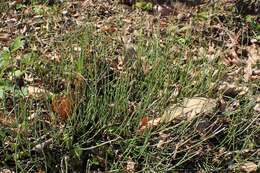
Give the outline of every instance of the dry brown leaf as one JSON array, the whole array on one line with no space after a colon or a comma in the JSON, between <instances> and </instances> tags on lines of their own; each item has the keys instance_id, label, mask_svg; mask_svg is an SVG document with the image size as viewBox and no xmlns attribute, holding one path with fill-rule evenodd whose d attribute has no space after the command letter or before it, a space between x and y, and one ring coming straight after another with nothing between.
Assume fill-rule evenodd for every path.
<instances>
[{"instance_id":1,"label":"dry brown leaf","mask_svg":"<svg viewBox=\"0 0 260 173\"><path fill-rule=\"evenodd\" d=\"M112 26L105 26L101 28L101 30L102 32L113 33L117 31L118 29L116 27Z\"/></svg>"},{"instance_id":2,"label":"dry brown leaf","mask_svg":"<svg viewBox=\"0 0 260 173\"><path fill-rule=\"evenodd\" d=\"M175 104L171 106L166 110L162 116L162 122L169 123L167 122L171 122L177 119L181 119L190 120L201 114L211 112L216 106L216 100L208 98L200 97L195 97L191 98L185 98L181 106Z\"/></svg>"},{"instance_id":3,"label":"dry brown leaf","mask_svg":"<svg viewBox=\"0 0 260 173\"><path fill-rule=\"evenodd\" d=\"M234 83L223 82L219 87L219 90L223 92L223 94L227 96L234 97L238 95L243 96L241 95L246 95L248 93L249 89L248 87L239 85Z\"/></svg>"},{"instance_id":4,"label":"dry brown leaf","mask_svg":"<svg viewBox=\"0 0 260 173\"><path fill-rule=\"evenodd\" d=\"M31 114L28 118L29 122L30 121L34 120L37 115L37 113L35 112Z\"/></svg>"},{"instance_id":5,"label":"dry brown leaf","mask_svg":"<svg viewBox=\"0 0 260 173\"><path fill-rule=\"evenodd\" d=\"M216 100L208 98L200 97L195 97L191 98L184 98L183 102L181 106L175 104L171 106L163 113L162 117L160 117L150 120L146 117L142 118L141 122L140 123L140 128L137 132L142 132L147 128L152 128L162 123L168 123L179 119L190 120L201 114L211 112L217 105L217 104Z\"/></svg>"},{"instance_id":6,"label":"dry brown leaf","mask_svg":"<svg viewBox=\"0 0 260 173\"><path fill-rule=\"evenodd\" d=\"M10 39L10 35L7 33L0 33L0 41L9 41Z\"/></svg>"},{"instance_id":7,"label":"dry brown leaf","mask_svg":"<svg viewBox=\"0 0 260 173\"><path fill-rule=\"evenodd\" d=\"M257 165L253 162L246 162L242 164L241 163L240 170L241 170L248 173L252 172L256 172L257 170Z\"/></svg>"},{"instance_id":8,"label":"dry brown leaf","mask_svg":"<svg viewBox=\"0 0 260 173\"><path fill-rule=\"evenodd\" d=\"M39 171L38 169L36 173L45 173L45 171L41 169L39 169Z\"/></svg>"},{"instance_id":9,"label":"dry brown leaf","mask_svg":"<svg viewBox=\"0 0 260 173\"><path fill-rule=\"evenodd\" d=\"M138 132L142 132L147 128L151 128L156 126L160 124L161 120L160 116L159 118L154 118L156 119L149 120L148 117L144 117L144 119L143 117L140 123L140 130L139 128Z\"/></svg>"},{"instance_id":10,"label":"dry brown leaf","mask_svg":"<svg viewBox=\"0 0 260 173\"><path fill-rule=\"evenodd\" d=\"M254 65L256 65L260 59L260 48L258 48L255 44L251 44L253 45L247 47L246 49L248 53L248 60L246 62L246 66L244 70L244 77L246 81L252 80L251 79L252 74L253 76L253 69Z\"/></svg>"},{"instance_id":11,"label":"dry brown leaf","mask_svg":"<svg viewBox=\"0 0 260 173\"><path fill-rule=\"evenodd\" d=\"M22 3L24 1L22 0L15 0L16 3Z\"/></svg>"},{"instance_id":12,"label":"dry brown leaf","mask_svg":"<svg viewBox=\"0 0 260 173\"><path fill-rule=\"evenodd\" d=\"M142 68L144 75L146 75L150 72L152 68L151 67L147 60L146 61L145 57L141 57L142 63Z\"/></svg>"},{"instance_id":13,"label":"dry brown leaf","mask_svg":"<svg viewBox=\"0 0 260 173\"><path fill-rule=\"evenodd\" d=\"M15 172L9 169L0 169L0 173L15 173Z\"/></svg>"},{"instance_id":14,"label":"dry brown leaf","mask_svg":"<svg viewBox=\"0 0 260 173\"><path fill-rule=\"evenodd\" d=\"M168 24L166 20L165 19L161 19L160 22L160 27L163 28L167 27Z\"/></svg>"},{"instance_id":15,"label":"dry brown leaf","mask_svg":"<svg viewBox=\"0 0 260 173\"><path fill-rule=\"evenodd\" d=\"M80 89L81 89L85 86L86 82L86 79L79 73L75 73L75 76L73 80L73 84L74 84L76 89L80 91Z\"/></svg>"},{"instance_id":16,"label":"dry brown leaf","mask_svg":"<svg viewBox=\"0 0 260 173\"><path fill-rule=\"evenodd\" d=\"M32 7L28 7L24 9L23 12L24 15L29 15L33 14L33 11Z\"/></svg>"},{"instance_id":17,"label":"dry brown leaf","mask_svg":"<svg viewBox=\"0 0 260 173\"><path fill-rule=\"evenodd\" d=\"M154 12L157 13L161 14L161 16L165 16L169 15L173 13L173 9L169 6L165 5L155 5L153 9Z\"/></svg>"},{"instance_id":18,"label":"dry brown leaf","mask_svg":"<svg viewBox=\"0 0 260 173\"><path fill-rule=\"evenodd\" d=\"M25 73L24 81L31 82L35 81L34 80L33 76L29 74Z\"/></svg>"},{"instance_id":19,"label":"dry brown leaf","mask_svg":"<svg viewBox=\"0 0 260 173\"><path fill-rule=\"evenodd\" d=\"M72 101L69 97L63 96L56 96L58 97L54 97L52 101L52 105L53 111L57 113L62 120L65 120L71 115L72 111Z\"/></svg>"},{"instance_id":20,"label":"dry brown leaf","mask_svg":"<svg viewBox=\"0 0 260 173\"><path fill-rule=\"evenodd\" d=\"M1 111L0 113L0 124L3 125L8 126L16 122L16 120L14 116L10 116L4 115Z\"/></svg>"},{"instance_id":21,"label":"dry brown leaf","mask_svg":"<svg viewBox=\"0 0 260 173\"><path fill-rule=\"evenodd\" d=\"M130 157L127 162L126 168L126 172L131 173L135 172L135 162L133 162L133 161Z\"/></svg>"},{"instance_id":22,"label":"dry brown leaf","mask_svg":"<svg viewBox=\"0 0 260 173\"><path fill-rule=\"evenodd\" d=\"M169 134L166 134L162 132L159 132L159 141L156 146L158 148L162 149L163 147L166 142L166 141L169 136Z\"/></svg>"},{"instance_id":23,"label":"dry brown leaf","mask_svg":"<svg viewBox=\"0 0 260 173\"><path fill-rule=\"evenodd\" d=\"M32 97L40 97L44 95L52 95L52 93L44 89L38 87L30 86L28 88L28 95Z\"/></svg>"},{"instance_id":24,"label":"dry brown leaf","mask_svg":"<svg viewBox=\"0 0 260 173\"><path fill-rule=\"evenodd\" d=\"M155 119L148 121L147 126L150 127L154 127L158 125L159 125L160 121L161 123L161 118L155 118Z\"/></svg>"},{"instance_id":25,"label":"dry brown leaf","mask_svg":"<svg viewBox=\"0 0 260 173\"><path fill-rule=\"evenodd\" d=\"M259 96L256 101L256 104L254 108L255 111L260 112L260 96Z\"/></svg>"},{"instance_id":26,"label":"dry brown leaf","mask_svg":"<svg viewBox=\"0 0 260 173\"><path fill-rule=\"evenodd\" d=\"M33 151L40 152L49 146L51 146L49 145L53 143L53 139L51 138L41 143L36 145L36 146L32 148Z\"/></svg>"},{"instance_id":27,"label":"dry brown leaf","mask_svg":"<svg viewBox=\"0 0 260 173\"><path fill-rule=\"evenodd\" d=\"M228 49L227 51L227 55L224 60L224 64L225 64L230 66L235 64L236 65L240 65L242 63L235 49L233 47L232 49Z\"/></svg>"},{"instance_id":28,"label":"dry brown leaf","mask_svg":"<svg viewBox=\"0 0 260 173\"><path fill-rule=\"evenodd\" d=\"M149 120L147 116L146 116L142 118L140 122L140 127L143 128L141 127L146 126Z\"/></svg>"}]
</instances>

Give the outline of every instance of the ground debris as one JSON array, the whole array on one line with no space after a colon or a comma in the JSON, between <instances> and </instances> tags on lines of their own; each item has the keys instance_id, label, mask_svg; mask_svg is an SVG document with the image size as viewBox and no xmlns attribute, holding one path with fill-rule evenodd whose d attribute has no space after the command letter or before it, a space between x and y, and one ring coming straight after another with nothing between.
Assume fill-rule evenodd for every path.
<instances>
[{"instance_id":1,"label":"ground debris","mask_svg":"<svg viewBox=\"0 0 260 173\"><path fill-rule=\"evenodd\" d=\"M173 121L177 119L183 119L190 120L198 116L203 114L208 113L213 110L216 106L216 101L213 99L206 98L202 97L194 97L192 98L184 98L182 105L178 106L179 105L175 104L171 106L166 110L162 116L162 121L165 122L169 122Z\"/></svg>"}]
</instances>

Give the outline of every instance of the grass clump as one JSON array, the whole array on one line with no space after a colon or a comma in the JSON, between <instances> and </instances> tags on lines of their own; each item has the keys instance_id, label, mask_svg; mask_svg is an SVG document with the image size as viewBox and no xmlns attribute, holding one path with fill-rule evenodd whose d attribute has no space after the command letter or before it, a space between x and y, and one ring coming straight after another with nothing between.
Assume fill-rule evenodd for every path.
<instances>
[{"instance_id":1,"label":"grass clump","mask_svg":"<svg viewBox=\"0 0 260 173\"><path fill-rule=\"evenodd\" d=\"M3 68L1 69L0 92L1 107L0 112L0 167L18 172L33 172L37 171L52 172L92 172L96 171L109 172L155 172L178 171L205 171L212 172L234 170L240 170L240 164L246 162L258 163L259 133L259 114L254 109L257 103L259 80L251 81L245 84L243 75L232 77L230 71L243 63L230 66L225 61L230 54L224 50L246 50L242 48L255 44L242 41L246 36L249 41L256 33L255 29L252 35L241 35L235 47L228 48L232 27L236 26L238 18L243 22L242 17L229 11L222 15L223 9L216 9L210 5L203 9L198 7L194 13L186 16L170 16L166 18L138 10L130 12L124 10L116 3L109 5L103 2L95 5L96 11L84 13L86 18L81 21L77 12L77 3L65 3L43 10L42 15L53 15L47 23L53 31L43 26L36 29L39 33L43 34L42 38L29 32L23 37L18 37L6 45L9 57L5 60L2 53L0 62L5 61ZM184 99L198 96L217 100L217 106L213 111L189 120L179 119L140 131L140 126L145 118L154 119L159 118L170 105L179 103ZM224 81L247 87L250 91L244 95L241 89L220 88ZM68 21L68 15L74 16L78 19L71 18L71 24L59 26L56 22L62 19ZM216 23L222 24L223 28L216 27ZM191 6L185 6L185 10L190 10ZM63 26L67 32L60 32ZM253 15L249 20L256 20ZM88 3L90 9L95 8ZM49 40L47 45L44 39ZM229 18L235 21L230 22Z\"/></svg>"}]
</instances>

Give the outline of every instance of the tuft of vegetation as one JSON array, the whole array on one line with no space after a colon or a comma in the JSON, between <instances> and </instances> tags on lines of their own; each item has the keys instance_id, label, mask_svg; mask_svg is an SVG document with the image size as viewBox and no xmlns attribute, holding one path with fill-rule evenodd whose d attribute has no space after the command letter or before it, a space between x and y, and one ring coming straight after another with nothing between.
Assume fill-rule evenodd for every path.
<instances>
[{"instance_id":1,"label":"tuft of vegetation","mask_svg":"<svg viewBox=\"0 0 260 173\"><path fill-rule=\"evenodd\" d=\"M0 2L0 159L0 171L29 172L191 172L199 171L208 172L244 171L249 172L259 172L260 121L260 65L260 43L259 16L247 12L240 2L227 2L223 0L212 3L185 3L177 1L167 3L144 1L140 2L98 1L32 1ZM258 7L257 2L251 7Z\"/></svg>"}]
</instances>

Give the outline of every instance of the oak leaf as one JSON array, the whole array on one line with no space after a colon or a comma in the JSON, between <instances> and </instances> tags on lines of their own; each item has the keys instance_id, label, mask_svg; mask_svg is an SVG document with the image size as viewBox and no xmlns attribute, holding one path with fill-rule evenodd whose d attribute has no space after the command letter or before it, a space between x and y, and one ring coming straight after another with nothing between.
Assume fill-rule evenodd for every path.
<instances>
[{"instance_id":1,"label":"oak leaf","mask_svg":"<svg viewBox=\"0 0 260 173\"><path fill-rule=\"evenodd\" d=\"M57 113L62 120L67 120L70 115L71 117L72 109L72 101L69 97L65 96L57 96L53 98L52 103L52 107L54 112Z\"/></svg>"}]
</instances>

